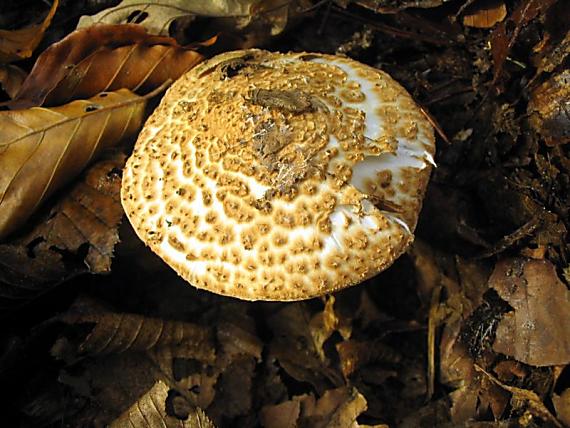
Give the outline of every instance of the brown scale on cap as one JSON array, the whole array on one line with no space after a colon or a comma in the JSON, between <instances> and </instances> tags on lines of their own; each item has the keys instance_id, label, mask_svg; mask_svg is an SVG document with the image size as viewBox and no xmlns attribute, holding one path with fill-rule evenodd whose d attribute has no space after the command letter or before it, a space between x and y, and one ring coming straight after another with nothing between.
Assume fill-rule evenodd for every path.
<instances>
[{"instance_id":1,"label":"brown scale on cap","mask_svg":"<svg viewBox=\"0 0 570 428\"><path fill-rule=\"evenodd\" d=\"M385 73L347 58L317 54L279 54L256 50L229 52L206 61L183 76L171 87L144 127L124 171L121 198L128 217L139 237L191 284L210 291L245 299L291 300L315 297L361 282L389 266L410 245L435 154L433 130L407 92Z\"/></svg>"}]
</instances>

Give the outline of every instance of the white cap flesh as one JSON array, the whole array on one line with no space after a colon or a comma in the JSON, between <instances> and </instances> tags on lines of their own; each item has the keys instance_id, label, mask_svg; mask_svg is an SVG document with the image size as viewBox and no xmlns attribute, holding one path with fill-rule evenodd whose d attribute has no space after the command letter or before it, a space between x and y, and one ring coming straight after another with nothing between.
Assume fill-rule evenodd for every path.
<instances>
[{"instance_id":1,"label":"white cap flesh","mask_svg":"<svg viewBox=\"0 0 570 428\"><path fill-rule=\"evenodd\" d=\"M387 268L410 245L433 162L435 149L433 129L409 94L384 72L343 57L308 53L279 54L258 50L227 52L198 65L174 83L145 125L124 171L121 195L124 208L138 236L192 285L220 294L251 300L295 300L318 296L356 284Z\"/></svg>"}]
</instances>

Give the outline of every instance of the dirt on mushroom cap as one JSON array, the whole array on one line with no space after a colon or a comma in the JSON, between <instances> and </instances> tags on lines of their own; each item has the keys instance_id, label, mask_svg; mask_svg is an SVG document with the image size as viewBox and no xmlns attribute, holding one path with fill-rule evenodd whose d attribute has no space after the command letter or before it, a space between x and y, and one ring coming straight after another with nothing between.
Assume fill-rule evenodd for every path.
<instances>
[{"instance_id":1,"label":"dirt on mushroom cap","mask_svg":"<svg viewBox=\"0 0 570 428\"><path fill-rule=\"evenodd\" d=\"M243 299L292 300L314 297L362 282L390 265L410 244L432 165L435 148L432 127L404 89L383 72L349 59L330 55L299 53L281 54L252 50L226 53L206 61L183 76L170 89L141 132L123 175L122 199L127 215L139 237L191 284L210 291Z\"/></svg>"}]
</instances>

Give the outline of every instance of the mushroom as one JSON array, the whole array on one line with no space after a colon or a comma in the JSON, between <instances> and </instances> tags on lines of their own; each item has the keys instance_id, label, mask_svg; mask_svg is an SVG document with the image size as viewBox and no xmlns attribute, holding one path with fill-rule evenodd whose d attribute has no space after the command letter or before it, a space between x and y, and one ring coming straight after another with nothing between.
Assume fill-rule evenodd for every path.
<instances>
[{"instance_id":1,"label":"mushroom","mask_svg":"<svg viewBox=\"0 0 570 428\"><path fill-rule=\"evenodd\" d=\"M433 129L409 94L386 73L344 57L310 53L272 53L256 49L224 53L200 64L174 83L145 125L124 170L121 193L123 206L138 236L173 269L196 288L248 300L298 300L322 295L362 282L391 265L410 245L432 166L435 149Z\"/></svg>"}]
</instances>

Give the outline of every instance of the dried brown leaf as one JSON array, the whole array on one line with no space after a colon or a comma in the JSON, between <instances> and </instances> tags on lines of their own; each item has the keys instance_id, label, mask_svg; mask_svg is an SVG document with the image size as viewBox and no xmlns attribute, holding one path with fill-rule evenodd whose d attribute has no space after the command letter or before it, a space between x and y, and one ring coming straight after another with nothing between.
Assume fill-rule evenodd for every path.
<instances>
[{"instance_id":1,"label":"dried brown leaf","mask_svg":"<svg viewBox=\"0 0 570 428\"><path fill-rule=\"evenodd\" d=\"M367 409L367 403L365 397L354 388L341 387L336 389L325 391L321 398L316 401L312 395L304 395L295 397L291 400L276 405L264 406L260 413L260 422L264 428L291 428L301 426L309 426L315 428L354 428L365 427L356 421L357 417ZM377 425L378 428L387 427L384 425Z\"/></svg>"},{"instance_id":2,"label":"dried brown leaf","mask_svg":"<svg viewBox=\"0 0 570 428\"><path fill-rule=\"evenodd\" d=\"M458 272L461 285L461 292L464 294L462 318L465 319L470 316L477 307L483 303L483 296L488 289L488 280L491 273L490 267L484 263L472 260L467 260L457 256L455 258L455 265Z\"/></svg>"},{"instance_id":3,"label":"dried brown leaf","mask_svg":"<svg viewBox=\"0 0 570 428\"><path fill-rule=\"evenodd\" d=\"M488 272L481 263L467 261L457 256L453 259L448 255L434 251L424 243L420 242L415 244L411 252L420 286L424 293L432 292L428 317L428 359L427 364L428 380L428 394L430 398L435 389L436 353L440 353L440 369L442 381L463 388L453 393L456 395L471 393L463 382L458 384L458 380L470 382L472 368L471 360L458 340L461 326L464 320L468 318L482 301L482 297L487 288ZM436 345L437 330L442 323L446 323L439 346ZM463 406L468 405L469 401L470 400L456 400ZM446 299L442 302L441 295L445 288Z\"/></svg>"},{"instance_id":4,"label":"dried brown leaf","mask_svg":"<svg viewBox=\"0 0 570 428\"><path fill-rule=\"evenodd\" d=\"M192 405L206 409L213 401L216 394L215 387L221 372L215 365L216 361L216 356L213 348L208 352L204 352L203 355L197 355L194 344L188 341L180 345L154 348L147 352L148 357L161 372L168 381L170 385L176 386L178 390L185 391L185 397Z\"/></svg>"},{"instance_id":5,"label":"dried brown leaf","mask_svg":"<svg viewBox=\"0 0 570 428\"><path fill-rule=\"evenodd\" d=\"M258 336L256 329L256 324L249 312L247 306L234 302L227 302L218 306L215 320L211 320L216 323L216 336L220 351L220 357L218 363L218 367L229 364L237 357L242 356L247 356L255 358L258 362L262 360L263 342Z\"/></svg>"},{"instance_id":6,"label":"dried brown leaf","mask_svg":"<svg viewBox=\"0 0 570 428\"><path fill-rule=\"evenodd\" d=\"M570 3L566 1L558 1L553 7L549 8L544 19L544 27L541 40L532 48L532 63L537 69L535 75L531 81L535 80L544 73L550 73L563 64L566 59L570 54L570 31L567 24L567 18L570 14Z\"/></svg>"},{"instance_id":7,"label":"dried brown leaf","mask_svg":"<svg viewBox=\"0 0 570 428\"><path fill-rule=\"evenodd\" d=\"M153 34L168 34L168 29L171 22L180 17L190 15L197 15L215 17L243 17L247 20L250 15L252 6L258 2L254 0L218 0L214 1L192 0L122 0L119 5L104 10L95 15L81 17L77 28L89 27L98 24L122 24L134 21L142 25Z\"/></svg>"},{"instance_id":8,"label":"dried brown leaf","mask_svg":"<svg viewBox=\"0 0 570 428\"><path fill-rule=\"evenodd\" d=\"M282 402L290 396L282 376L282 372L274 359L266 359L258 365L256 370L255 387L253 392L254 402L258 411L261 406Z\"/></svg>"},{"instance_id":9,"label":"dried brown leaf","mask_svg":"<svg viewBox=\"0 0 570 428\"><path fill-rule=\"evenodd\" d=\"M298 425L298 420L300 415L301 405L301 401L296 397L292 400L286 401L276 405L268 405L263 407L260 412L260 422L262 427L267 428L296 428Z\"/></svg>"},{"instance_id":10,"label":"dried brown leaf","mask_svg":"<svg viewBox=\"0 0 570 428\"><path fill-rule=\"evenodd\" d=\"M537 394L533 391L508 385L500 381L493 376L478 365L475 365L476 370L482 373L492 382L512 394L511 403L513 403L515 408L526 406L532 414L544 420L556 428L563 428L560 422L553 416Z\"/></svg>"},{"instance_id":11,"label":"dried brown leaf","mask_svg":"<svg viewBox=\"0 0 570 428\"><path fill-rule=\"evenodd\" d=\"M87 398L96 414L90 414L89 408L84 409L72 420L67 422L69 426L106 426L124 412L150 389L157 381L162 380L168 384L168 380L163 377L145 353L133 352L121 353L87 359L68 369L64 368L59 372L58 382L66 386L67 393L83 401ZM90 423L80 422L85 419L90 420Z\"/></svg>"},{"instance_id":12,"label":"dried brown leaf","mask_svg":"<svg viewBox=\"0 0 570 428\"><path fill-rule=\"evenodd\" d=\"M477 28L490 28L503 20L507 14L507 9L505 3L501 0L490 0L477 2L475 10L472 9L465 13L463 17L463 23L465 26Z\"/></svg>"},{"instance_id":13,"label":"dried brown leaf","mask_svg":"<svg viewBox=\"0 0 570 428\"><path fill-rule=\"evenodd\" d=\"M451 401L450 414L451 420L455 423L463 423L476 417L480 387L480 378L475 378L470 382L463 385L449 394L449 400Z\"/></svg>"},{"instance_id":14,"label":"dried brown leaf","mask_svg":"<svg viewBox=\"0 0 570 428\"><path fill-rule=\"evenodd\" d=\"M433 298L434 290L441 286L445 287L447 294L446 304L437 310L438 322L447 317L451 319L446 321L465 319L470 316L475 308L481 304L483 295L487 289L487 280L490 273L488 267L483 263L475 261L469 261L458 256L453 257L449 254L436 251L424 242L420 240L416 240L409 253L415 267L419 290L422 295L422 300L426 303ZM431 307L435 302L430 302ZM438 299L435 303L440 303Z\"/></svg>"},{"instance_id":15,"label":"dried brown leaf","mask_svg":"<svg viewBox=\"0 0 570 428\"><path fill-rule=\"evenodd\" d=\"M369 289L363 289L359 294L359 306L353 311L354 317L358 322L360 326L364 329L373 323L377 322L387 321L391 318L382 312L378 307L377 304L371 296Z\"/></svg>"},{"instance_id":16,"label":"dried brown leaf","mask_svg":"<svg viewBox=\"0 0 570 428\"><path fill-rule=\"evenodd\" d=\"M262 358L263 343L255 334L255 323L248 313L246 306L233 303L226 303L216 309L217 337L217 351L201 357L187 352L180 352L180 347L154 349L148 353L151 358L169 380L170 384L185 392L185 397L189 403L204 408L208 408L208 412L215 421L223 417L231 418L246 414L251 410L254 391L253 378L256 365ZM214 314L206 315L207 321Z\"/></svg>"},{"instance_id":17,"label":"dried brown leaf","mask_svg":"<svg viewBox=\"0 0 570 428\"><path fill-rule=\"evenodd\" d=\"M93 273L109 272L114 246L119 240L117 228L123 215L119 194L120 190L120 177L117 173L124 166L125 156L120 154L110 159L103 160L88 169L82 178L66 194L62 195L44 218L39 219L34 227L22 237L7 244L0 244L0 306L11 306L19 301L24 301L34 298L66 279L88 269ZM82 256L74 264L63 262L64 255Z\"/></svg>"},{"instance_id":18,"label":"dried brown leaf","mask_svg":"<svg viewBox=\"0 0 570 428\"><path fill-rule=\"evenodd\" d=\"M41 223L28 235L24 239L29 242L33 239L41 238L43 242L38 246L42 248L48 247L67 251L76 252L85 244L89 245L84 261L91 273L105 273L110 271L114 247L119 240L117 228L124 214L120 202L120 171L124 165L125 155L119 154L112 158L98 162L89 169L82 180L73 186L69 192L63 196L61 201L53 207L47 221Z\"/></svg>"},{"instance_id":19,"label":"dried brown leaf","mask_svg":"<svg viewBox=\"0 0 570 428\"><path fill-rule=\"evenodd\" d=\"M488 284L497 291L501 298L510 304L515 310L504 315L498 326L493 349L527 364L538 366L546 366L566 364L570 363L570 292L558 277L554 266L548 260L518 259L508 259L498 262Z\"/></svg>"},{"instance_id":20,"label":"dried brown leaf","mask_svg":"<svg viewBox=\"0 0 570 428\"><path fill-rule=\"evenodd\" d=\"M508 392L485 377L481 377L479 380L480 384L478 391L478 402L477 407L478 413L478 417L482 418L490 409L496 421L499 420L503 415L510 401L510 397Z\"/></svg>"},{"instance_id":21,"label":"dried brown leaf","mask_svg":"<svg viewBox=\"0 0 570 428\"><path fill-rule=\"evenodd\" d=\"M160 380L145 394L124 413L118 418L110 424L110 428L121 428L143 427L153 428L158 427L203 428L216 428L213 424L201 408L193 408L186 420L180 420L167 414L166 405L169 389L167 385Z\"/></svg>"},{"instance_id":22,"label":"dried brown leaf","mask_svg":"<svg viewBox=\"0 0 570 428\"><path fill-rule=\"evenodd\" d=\"M273 36L280 34L286 27L290 18L292 18L296 12L294 7L295 3L299 3L299 9L303 10L311 6L313 4L308 0L295 0L285 3L280 0L267 0L254 3L251 12L252 18L263 18L259 21L262 21L270 27L270 34ZM244 25L244 21L239 24Z\"/></svg>"},{"instance_id":23,"label":"dried brown leaf","mask_svg":"<svg viewBox=\"0 0 570 428\"><path fill-rule=\"evenodd\" d=\"M508 382L517 379L523 379L528 375L528 371L523 364L517 361L511 360L505 360L500 362L492 369L496 374L498 379L504 382Z\"/></svg>"},{"instance_id":24,"label":"dried brown leaf","mask_svg":"<svg viewBox=\"0 0 570 428\"><path fill-rule=\"evenodd\" d=\"M460 423L473 418L476 414L480 380L478 375L475 371L472 358L469 354L465 345L459 340L460 324L458 321L444 326L439 346L440 354L440 381L444 384L456 388L456 389L448 395L451 402L450 415L452 420L456 423Z\"/></svg>"},{"instance_id":25,"label":"dried brown leaf","mask_svg":"<svg viewBox=\"0 0 570 428\"><path fill-rule=\"evenodd\" d=\"M27 73L19 67L9 64L0 65L0 83L3 89L7 94L10 98L14 98L20 89L22 84L27 77Z\"/></svg>"},{"instance_id":26,"label":"dried brown leaf","mask_svg":"<svg viewBox=\"0 0 570 428\"><path fill-rule=\"evenodd\" d=\"M218 350L215 363L207 370L203 370L199 376L195 375L188 378L199 386L197 399L204 400L212 397L212 392L215 392L215 396L208 407L208 413L214 422L221 425L223 420L244 416L252 411L255 388L254 379L257 363L262 361L263 343L257 335L255 321L249 313L248 306L234 302L227 302L219 307L217 313L217 336ZM205 391L208 395L202 395L202 387L210 388L215 382L215 391Z\"/></svg>"},{"instance_id":27,"label":"dried brown leaf","mask_svg":"<svg viewBox=\"0 0 570 428\"><path fill-rule=\"evenodd\" d=\"M131 351L147 351L154 348L169 347L179 347L184 349L186 356L191 355L196 359L209 361L213 358L214 349L212 341L212 333L208 328L186 322L165 320L158 318L145 317L137 314L121 313L112 312L95 307L93 302L78 300L69 311L59 316L58 319L70 325L85 324L92 324L93 328L87 336L78 345L76 349L80 354L101 355Z\"/></svg>"},{"instance_id":28,"label":"dried brown leaf","mask_svg":"<svg viewBox=\"0 0 570 428\"><path fill-rule=\"evenodd\" d=\"M360 425L356 421L357 417L367 409L367 403L365 397L354 388L343 387L338 389L327 391L316 403L314 415L310 415L310 417L317 415L327 420L326 424L320 425L329 428L339 428L352 427L356 428Z\"/></svg>"},{"instance_id":29,"label":"dried brown leaf","mask_svg":"<svg viewBox=\"0 0 570 428\"><path fill-rule=\"evenodd\" d=\"M375 12L391 14L399 12L408 8L432 8L437 7L443 4L445 0L399 0L395 1L387 0L352 0L358 5L369 9Z\"/></svg>"},{"instance_id":30,"label":"dried brown leaf","mask_svg":"<svg viewBox=\"0 0 570 428\"><path fill-rule=\"evenodd\" d=\"M451 402L450 415L452 421L457 424L464 423L487 413L489 406L496 415L502 413L508 400L504 393L488 382L480 374L475 371L473 358L461 335L466 327L466 320L473 316L478 320L477 325L478 330L477 345L487 336L487 327L475 313L484 301L483 296L488 287L489 271L483 263L468 261L456 256L455 263L446 267L442 266L441 281L445 287L447 298L441 310L446 314L445 324L437 350L440 356L439 373L441 382L456 389L448 395ZM459 282L446 275L455 270L458 275Z\"/></svg>"},{"instance_id":31,"label":"dried brown leaf","mask_svg":"<svg viewBox=\"0 0 570 428\"><path fill-rule=\"evenodd\" d=\"M262 357L263 344L259 337L255 335L243 328L233 323L223 322L218 325L217 332L217 338L227 356L232 357L236 355L246 355L254 357L257 361L261 361Z\"/></svg>"},{"instance_id":32,"label":"dried brown leaf","mask_svg":"<svg viewBox=\"0 0 570 428\"><path fill-rule=\"evenodd\" d=\"M0 307L4 308L33 299L68 277L72 272L67 271L61 260L61 255L46 248L35 252L35 257L30 257L29 252L25 246L5 245L0 245Z\"/></svg>"},{"instance_id":33,"label":"dried brown leaf","mask_svg":"<svg viewBox=\"0 0 570 428\"><path fill-rule=\"evenodd\" d=\"M433 400L413 412L408 411L404 416L401 422L398 426L400 428L435 427L460 428L515 428L510 426L497 425L493 422L485 425L487 422L481 423L484 425L477 425L477 421L466 424L451 424L449 414L449 404L447 399L443 398L437 400Z\"/></svg>"},{"instance_id":34,"label":"dried brown leaf","mask_svg":"<svg viewBox=\"0 0 570 428\"><path fill-rule=\"evenodd\" d=\"M304 422L310 426L317 427L338 428L349 427L356 428L360 426L355 419L367 409L367 402L363 395L358 392L355 388L343 387L326 391L313 407L304 408L301 417Z\"/></svg>"},{"instance_id":35,"label":"dried brown leaf","mask_svg":"<svg viewBox=\"0 0 570 428\"><path fill-rule=\"evenodd\" d=\"M115 145L125 138L132 137L139 129L142 123L147 98L140 97L124 89L114 92L100 94L88 100L76 101L63 106L49 109L37 107L26 110L0 112L0 125L3 129L2 140L0 144L0 168L3 172L0 178L0 240L4 238L25 223L43 201L82 171L87 164L92 161L104 150Z\"/></svg>"},{"instance_id":36,"label":"dried brown leaf","mask_svg":"<svg viewBox=\"0 0 570 428\"><path fill-rule=\"evenodd\" d=\"M203 56L191 49L179 46L174 38L149 35L141 25L100 25L75 31L57 43L53 44L39 56L30 74L23 84L14 101L7 106L19 108L41 105L49 106L63 104L73 99L88 98L102 91L112 91L125 88L141 94L145 94L159 87L170 79L175 80L186 71L202 61Z\"/></svg>"},{"instance_id":37,"label":"dried brown leaf","mask_svg":"<svg viewBox=\"0 0 570 428\"><path fill-rule=\"evenodd\" d=\"M332 295L327 297L324 309L313 316L309 323L309 331L313 339L315 349L322 362L326 361L326 358L323 347L325 343L335 331L338 331L344 339L349 339L351 331L350 326L343 322L335 312L334 307L335 299Z\"/></svg>"},{"instance_id":38,"label":"dried brown leaf","mask_svg":"<svg viewBox=\"0 0 570 428\"><path fill-rule=\"evenodd\" d=\"M223 369L216 383L216 396L213 403L208 408L208 413L214 421L221 425L224 418L233 418L246 415L251 412L253 403L252 399L254 386L253 379L255 371L256 363L253 358L246 356L242 356L233 360L231 364Z\"/></svg>"},{"instance_id":39,"label":"dried brown leaf","mask_svg":"<svg viewBox=\"0 0 570 428\"><path fill-rule=\"evenodd\" d=\"M502 74L505 62L517 40L523 27L530 23L534 18L548 10L557 0L524 0L518 6L508 18L500 23L491 35L491 49L494 66L494 71L493 84L497 84Z\"/></svg>"},{"instance_id":40,"label":"dried brown leaf","mask_svg":"<svg viewBox=\"0 0 570 428\"><path fill-rule=\"evenodd\" d=\"M554 75L548 80L533 90L528 106L529 120L531 125L535 130L539 134L543 137L547 145L552 146L569 143L570 141L570 111L568 107L568 101L570 98L570 70L565 70L560 73Z\"/></svg>"},{"instance_id":41,"label":"dried brown leaf","mask_svg":"<svg viewBox=\"0 0 570 428\"><path fill-rule=\"evenodd\" d=\"M503 390L476 371L473 359L468 353L465 345L457 340L450 346L448 335L442 339L442 352L441 369L443 382L458 387L448 395L451 402L450 415L453 422L457 424L466 422L487 414L489 407L497 419L502 415L509 401L508 393Z\"/></svg>"},{"instance_id":42,"label":"dried brown leaf","mask_svg":"<svg viewBox=\"0 0 570 428\"><path fill-rule=\"evenodd\" d=\"M369 342L349 340L338 343L336 347L340 360L341 369L345 378L348 378L355 372L365 365L378 362L393 364L397 364L401 361L402 357L396 350L378 341L367 341Z\"/></svg>"},{"instance_id":43,"label":"dried brown leaf","mask_svg":"<svg viewBox=\"0 0 570 428\"><path fill-rule=\"evenodd\" d=\"M570 54L570 30L562 40L556 43L550 43L547 49L540 46L535 47L535 50L539 50L540 54L533 58L533 62L537 65L537 77L540 73L547 72L552 72L565 61Z\"/></svg>"},{"instance_id":44,"label":"dried brown leaf","mask_svg":"<svg viewBox=\"0 0 570 428\"><path fill-rule=\"evenodd\" d=\"M331 384L337 386L343 383L341 375L331 367L323 363L319 356L314 338L309 329L308 325L312 316L305 301L284 306L280 311L269 318L268 323L274 337L269 346L271 356L277 359L279 363L288 374L299 381L308 382L314 386L318 392L323 392L329 388Z\"/></svg>"},{"instance_id":45,"label":"dried brown leaf","mask_svg":"<svg viewBox=\"0 0 570 428\"><path fill-rule=\"evenodd\" d=\"M171 364L175 359L186 360L191 360L196 361L202 364L214 364L216 359L216 351L212 340L204 340L197 342L190 336L191 340L184 339L180 341L175 340L171 343L158 345L152 348L148 352L150 357L161 367L165 367L165 363ZM185 329L192 328L197 328L190 323ZM165 373L172 374L170 370L166 370Z\"/></svg>"},{"instance_id":46,"label":"dried brown leaf","mask_svg":"<svg viewBox=\"0 0 570 428\"><path fill-rule=\"evenodd\" d=\"M472 381L474 375L473 360L468 351L466 346L462 342L459 336L461 327L460 323L446 324L441 335L439 344L440 360L440 381L444 384L453 387L460 387Z\"/></svg>"},{"instance_id":47,"label":"dried brown leaf","mask_svg":"<svg viewBox=\"0 0 570 428\"><path fill-rule=\"evenodd\" d=\"M21 410L26 419L38 420L43 422L45 424L54 423L64 417L64 400L61 385L53 384L40 391L37 391L35 396L27 401L22 407Z\"/></svg>"},{"instance_id":48,"label":"dried brown leaf","mask_svg":"<svg viewBox=\"0 0 570 428\"><path fill-rule=\"evenodd\" d=\"M441 279L444 274L440 266L438 265L434 249L425 242L420 239L416 239L410 248L409 255L414 265L416 280L418 284L418 292L422 299L422 301L427 303L429 301L434 289L441 285Z\"/></svg>"},{"instance_id":49,"label":"dried brown leaf","mask_svg":"<svg viewBox=\"0 0 570 428\"><path fill-rule=\"evenodd\" d=\"M553 393L552 399L556 412L558 418L561 422L567 426L570 426L570 388L568 388L559 395Z\"/></svg>"},{"instance_id":50,"label":"dried brown leaf","mask_svg":"<svg viewBox=\"0 0 570 428\"><path fill-rule=\"evenodd\" d=\"M48 13L42 22L25 28L11 31L5 30L0 30L0 63L6 63L21 59L29 58L42 39L45 31L49 26L54 15L58 7L59 0L54 0Z\"/></svg>"}]
</instances>

